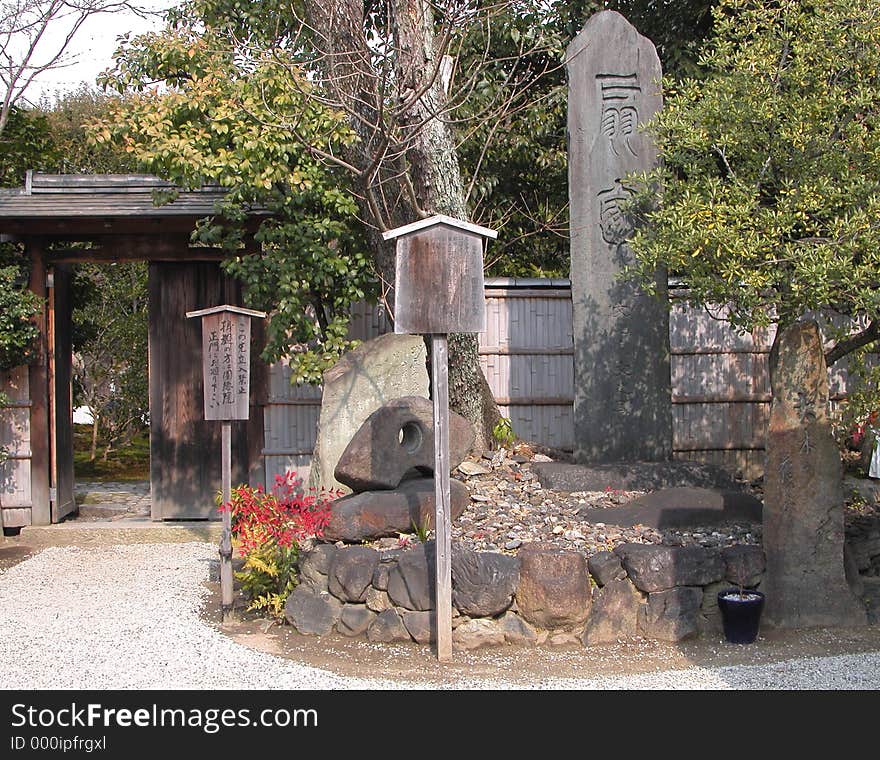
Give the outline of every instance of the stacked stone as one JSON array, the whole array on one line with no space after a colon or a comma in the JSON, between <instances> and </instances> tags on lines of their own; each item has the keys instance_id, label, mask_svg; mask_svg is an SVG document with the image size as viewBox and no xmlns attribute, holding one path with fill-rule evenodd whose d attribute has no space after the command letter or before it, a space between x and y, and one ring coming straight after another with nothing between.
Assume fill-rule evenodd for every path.
<instances>
[{"instance_id":1,"label":"stacked stone","mask_svg":"<svg viewBox=\"0 0 880 760\"><path fill-rule=\"evenodd\" d=\"M727 586L758 587L764 570L764 556L759 546L738 546L721 549L692 546L679 547L626 544L611 552L600 552L587 559L580 553L526 545L517 556L472 551L455 544L452 557L453 605L453 644L459 651L501 644L600 645L638 637L677 642L707 631L721 633L716 593ZM428 541L414 548L381 553L369 547L320 545L303 557L300 567L301 582L286 604L287 619L301 634L322 635L335 631L345 636L365 636L369 641L432 643L434 634L434 543Z\"/></svg>"},{"instance_id":2,"label":"stacked stone","mask_svg":"<svg viewBox=\"0 0 880 760\"><path fill-rule=\"evenodd\" d=\"M324 539L333 541L358 542L433 528L435 508L433 408L429 400L415 396L408 396L388 402L370 414L344 450L334 471L335 479L352 489L353 494L336 500L332 503L330 523L324 530ZM464 460L474 443L475 433L472 424L458 414L450 412L450 468L454 469ZM469 503L469 491L463 483L453 480L450 484L450 509L453 520L460 516Z\"/></svg>"}]
</instances>

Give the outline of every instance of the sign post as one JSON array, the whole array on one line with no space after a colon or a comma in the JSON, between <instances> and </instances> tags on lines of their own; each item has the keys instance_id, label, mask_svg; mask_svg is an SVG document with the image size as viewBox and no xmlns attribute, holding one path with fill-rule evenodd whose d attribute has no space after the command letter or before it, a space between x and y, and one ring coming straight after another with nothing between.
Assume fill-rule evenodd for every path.
<instances>
[{"instance_id":1,"label":"sign post","mask_svg":"<svg viewBox=\"0 0 880 760\"><path fill-rule=\"evenodd\" d=\"M265 312L224 305L185 313L188 318L202 317L203 376L205 420L221 420L221 437L222 505L231 501L231 425L233 420L247 420L249 412L250 368L250 317L266 318ZM222 512L223 527L220 545L221 623L230 622L233 618L233 591L231 517L230 509Z\"/></svg>"},{"instance_id":2,"label":"sign post","mask_svg":"<svg viewBox=\"0 0 880 760\"><path fill-rule=\"evenodd\" d=\"M483 247L485 239L498 237L495 231L445 216L439 215L383 233L384 240L396 239L395 333L431 335L432 353L432 389L435 450L434 454L436 559L435 572L435 598L437 659L443 663L452 658L451 541L448 385L448 333L479 332L485 330L485 302L483 268Z\"/></svg>"}]
</instances>

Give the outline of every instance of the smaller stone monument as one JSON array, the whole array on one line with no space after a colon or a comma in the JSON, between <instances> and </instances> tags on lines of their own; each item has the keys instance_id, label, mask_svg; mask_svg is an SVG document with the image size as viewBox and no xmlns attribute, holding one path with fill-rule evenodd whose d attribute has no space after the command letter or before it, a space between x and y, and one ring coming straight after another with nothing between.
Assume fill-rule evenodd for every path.
<instances>
[{"instance_id":1,"label":"smaller stone monument","mask_svg":"<svg viewBox=\"0 0 880 760\"><path fill-rule=\"evenodd\" d=\"M763 521L763 540L766 557L766 576L761 588L766 594L765 623L782 628L865 625L867 621L865 607L852 592L845 578L842 467L837 445L832 436L828 412L828 378L820 330L814 321L805 321L790 325L777 340L771 360L771 379L773 398L768 429Z\"/></svg>"}]
</instances>

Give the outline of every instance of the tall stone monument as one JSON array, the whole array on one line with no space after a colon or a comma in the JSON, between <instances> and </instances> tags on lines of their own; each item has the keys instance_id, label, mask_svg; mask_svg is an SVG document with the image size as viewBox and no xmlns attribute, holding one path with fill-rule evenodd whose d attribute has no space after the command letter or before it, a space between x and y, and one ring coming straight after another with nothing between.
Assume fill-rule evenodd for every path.
<instances>
[{"instance_id":1,"label":"tall stone monument","mask_svg":"<svg viewBox=\"0 0 880 760\"><path fill-rule=\"evenodd\" d=\"M630 193L625 176L655 167L658 153L651 139L637 128L657 112L662 104L660 63L654 45L615 11L602 11L593 15L566 51L569 85L568 102L569 180L575 384L574 418L576 458L581 462L658 461L672 458L672 427L668 313L664 302L648 296L634 284L620 279L621 269L633 259L626 242L633 228L620 206ZM658 292L666 296L665 271L658 273Z\"/></svg>"},{"instance_id":2,"label":"tall stone monument","mask_svg":"<svg viewBox=\"0 0 880 760\"><path fill-rule=\"evenodd\" d=\"M815 322L801 322L788 327L777 340L771 362L772 403L768 429L763 512L763 544L766 557L766 574L761 589L767 595L764 619L768 625L784 628L823 626L853 626L866 624L866 609L849 588L845 575L844 552L844 498L840 457L828 416L828 378L820 332Z\"/></svg>"}]
</instances>

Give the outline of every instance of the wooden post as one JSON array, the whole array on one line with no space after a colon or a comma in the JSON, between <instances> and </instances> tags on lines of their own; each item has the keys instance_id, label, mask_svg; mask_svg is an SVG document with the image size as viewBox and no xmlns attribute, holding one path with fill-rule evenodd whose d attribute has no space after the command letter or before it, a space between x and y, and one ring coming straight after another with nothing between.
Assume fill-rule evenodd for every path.
<instances>
[{"instance_id":1,"label":"wooden post","mask_svg":"<svg viewBox=\"0 0 880 760\"><path fill-rule=\"evenodd\" d=\"M233 610L233 581L232 558L231 519L231 510L227 509L222 512L223 525L221 539L219 547L220 565L221 600L222 607L221 622L225 623L230 622L234 619ZM222 504L228 504L231 499L231 421L222 421L221 426L221 432Z\"/></svg>"},{"instance_id":2,"label":"wooden post","mask_svg":"<svg viewBox=\"0 0 880 760\"><path fill-rule=\"evenodd\" d=\"M395 300L395 333L431 335L432 353L432 386L435 459L435 533L436 537L435 594L437 657L440 662L452 661L451 527L448 387L448 333L479 332L485 329L485 303L483 269L483 243L486 238L496 238L497 232L470 223L439 215L383 233L383 240L396 239Z\"/></svg>"},{"instance_id":3,"label":"wooden post","mask_svg":"<svg viewBox=\"0 0 880 760\"><path fill-rule=\"evenodd\" d=\"M227 305L186 312L187 318L201 317L202 321L203 371L203 384L205 420L221 420L221 468L222 472L221 503L228 504L231 500L232 463L231 420L249 420L250 372L250 317L266 318L266 313ZM232 556L231 510L223 510L222 515L223 526L220 546L221 623L227 623L234 619Z\"/></svg>"},{"instance_id":4,"label":"wooden post","mask_svg":"<svg viewBox=\"0 0 880 760\"><path fill-rule=\"evenodd\" d=\"M30 290L43 299L44 305L35 321L39 330L37 355L29 366L29 386L32 404L30 425L31 447L31 496L32 500L31 525L51 525L50 486L50 432L49 409L48 346L48 328L46 300L47 296L47 270L45 260L45 245L43 240L29 239L28 244L31 260Z\"/></svg>"},{"instance_id":5,"label":"wooden post","mask_svg":"<svg viewBox=\"0 0 880 760\"><path fill-rule=\"evenodd\" d=\"M451 585L451 516L450 505L448 379L448 355L447 336L443 334L432 334L433 417L435 450L435 487L436 587L437 659L443 663L452 660Z\"/></svg>"}]
</instances>

